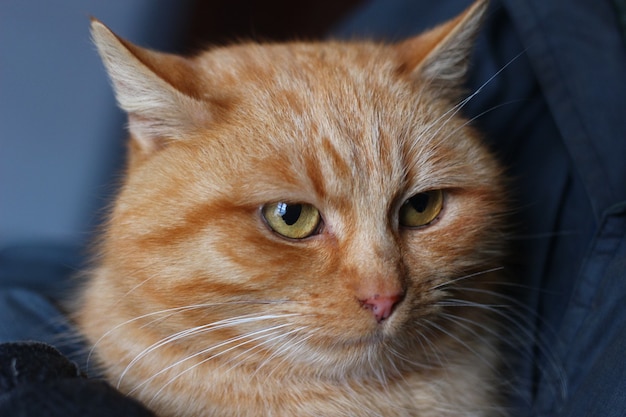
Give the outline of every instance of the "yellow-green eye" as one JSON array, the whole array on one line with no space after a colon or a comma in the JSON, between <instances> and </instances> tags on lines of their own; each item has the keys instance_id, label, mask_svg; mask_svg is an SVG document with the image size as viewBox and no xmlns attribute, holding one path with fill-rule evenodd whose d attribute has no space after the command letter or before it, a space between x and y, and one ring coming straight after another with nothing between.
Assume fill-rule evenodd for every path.
<instances>
[{"instance_id":1,"label":"yellow-green eye","mask_svg":"<svg viewBox=\"0 0 626 417\"><path fill-rule=\"evenodd\" d=\"M402 226L411 227L418 227L427 225L437 218L443 207L443 190L433 190L416 194L410 198L401 206L399 214L399 221Z\"/></svg>"},{"instance_id":2,"label":"yellow-green eye","mask_svg":"<svg viewBox=\"0 0 626 417\"><path fill-rule=\"evenodd\" d=\"M315 234L318 230L321 219L319 212L315 207L309 204L301 203L294 204L282 202L278 202L265 205L262 209L262 214L270 228L280 235L290 238L297 239L302 239Z\"/></svg>"}]
</instances>

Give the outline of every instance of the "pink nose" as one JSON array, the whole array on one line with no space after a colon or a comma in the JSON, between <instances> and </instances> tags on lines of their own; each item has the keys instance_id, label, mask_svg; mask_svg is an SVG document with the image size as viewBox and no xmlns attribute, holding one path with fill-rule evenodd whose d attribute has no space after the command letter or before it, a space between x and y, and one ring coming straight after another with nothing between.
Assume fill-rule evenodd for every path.
<instances>
[{"instance_id":1,"label":"pink nose","mask_svg":"<svg viewBox=\"0 0 626 417\"><path fill-rule=\"evenodd\" d=\"M393 311L395 306L402 298L400 294L388 295L381 295L377 294L365 300L360 300L362 306L373 313L376 319L379 323L386 319L390 317Z\"/></svg>"}]
</instances>

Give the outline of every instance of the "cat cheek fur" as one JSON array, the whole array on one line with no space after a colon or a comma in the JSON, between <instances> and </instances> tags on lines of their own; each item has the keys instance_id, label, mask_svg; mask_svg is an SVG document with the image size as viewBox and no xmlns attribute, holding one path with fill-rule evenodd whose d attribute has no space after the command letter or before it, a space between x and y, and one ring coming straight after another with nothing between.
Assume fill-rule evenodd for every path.
<instances>
[{"instance_id":1,"label":"cat cheek fur","mask_svg":"<svg viewBox=\"0 0 626 417\"><path fill-rule=\"evenodd\" d=\"M502 416L506 413L496 405L497 327L485 308L469 307L489 303L490 280L503 279L495 271L502 261L502 213L505 209L499 167L473 131L458 114L459 88L473 39L487 4L479 0L468 11L422 35L394 45L360 42L291 43L276 45L245 44L212 49L189 59L143 49L119 38L98 21L92 23L92 34L111 78L118 102L129 115L130 146L127 173L99 245L99 256L85 286L75 320L93 346L94 357L110 381L163 416L318 415L453 416ZM263 204L282 202L312 204L322 213L320 233L302 240L286 239L271 230L261 216ZM397 213L403 202L417 193L441 188L445 196L443 210L433 224L414 229L399 227ZM473 287L465 294L460 287ZM463 278L461 286L450 285Z\"/></svg>"}]
</instances>

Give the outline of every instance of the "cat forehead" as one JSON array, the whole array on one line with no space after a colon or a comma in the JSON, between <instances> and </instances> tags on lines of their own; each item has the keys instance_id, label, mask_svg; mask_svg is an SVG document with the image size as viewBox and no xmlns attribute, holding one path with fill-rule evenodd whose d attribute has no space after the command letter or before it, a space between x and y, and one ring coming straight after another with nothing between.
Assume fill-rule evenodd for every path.
<instances>
[{"instance_id":1,"label":"cat forehead","mask_svg":"<svg viewBox=\"0 0 626 417\"><path fill-rule=\"evenodd\" d=\"M450 132L459 129L459 119L440 117L450 109L449 104L416 80L400 73L395 53L383 44L367 43L330 43L246 44L210 50L194 58L196 85L209 107L215 104L211 99L218 96L228 110L179 145L185 147L189 142L206 149L196 155L202 165L209 154L211 170L221 166L219 176L239 184L238 188L250 193L297 194L344 198L386 192L390 198L404 188L412 190L440 187L450 176L443 171L463 165L465 145L462 140L451 140ZM253 191L248 183L252 179L259 179L259 187ZM456 160L455 164L445 162L442 155L450 161ZM464 136L461 128L455 136Z\"/></svg>"},{"instance_id":2,"label":"cat forehead","mask_svg":"<svg viewBox=\"0 0 626 417\"><path fill-rule=\"evenodd\" d=\"M239 94L265 103L268 97L274 99L277 93L291 92L293 98L301 96L308 100L327 101L337 100L346 96L352 99L366 96L375 90L381 97L398 83L404 84L403 89L411 85L408 77L399 75L400 64L393 49L380 44L365 42L346 43L338 42L319 43L247 44L209 50L195 59L200 69L196 73L207 97L216 94Z\"/></svg>"},{"instance_id":3,"label":"cat forehead","mask_svg":"<svg viewBox=\"0 0 626 417\"><path fill-rule=\"evenodd\" d=\"M201 135L201 141L213 148L212 140L233 151L231 168L239 164L243 174L249 171L276 185L276 190L287 185L298 191L305 187L319 195L345 195L345 181L350 184L350 193L381 191L383 186L394 192L407 181L414 187L432 188L436 186L436 164L429 149L446 148L442 142L448 131L459 128L458 120L448 120L445 129L441 129L440 116L450 108L415 82L399 75L394 55L380 45L373 43L344 44L340 43L320 44L295 43L274 45L243 45L209 51L198 57L208 95L220 89L225 95L232 94L235 98L226 120L215 131L211 125L206 136ZM450 143L448 157L459 144Z\"/></svg>"},{"instance_id":4,"label":"cat forehead","mask_svg":"<svg viewBox=\"0 0 626 417\"><path fill-rule=\"evenodd\" d=\"M257 78L264 76L285 74L291 77L307 74L312 75L318 75L320 70L324 71L349 67L376 67L380 69L387 63L398 66L400 65L393 48L383 44L365 41L355 42L348 42L329 41L325 42L294 42L270 44L247 43L225 47L210 49L195 58L209 73L216 74L234 72L242 76L242 71L249 72L250 79Z\"/></svg>"},{"instance_id":5,"label":"cat forehead","mask_svg":"<svg viewBox=\"0 0 626 417\"><path fill-rule=\"evenodd\" d=\"M217 175L225 181L224 188L241 191L245 197L255 201L282 199L313 202L330 199L360 202L370 200L373 195L379 195L381 203L418 191L449 186L459 186L458 179L465 177L461 167L469 162L474 163L464 151L463 140L447 141L438 139L448 134L433 135L439 126L430 124L431 116L413 120L408 117L387 120L375 112L365 111L357 105L340 111L328 108L327 103L313 103L301 111L293 106L286 106L277 112L275 102L267 106L273 113L266 117L259 116L257 107L251 115L243 114L237 122L223 124L216 130L211 129L193 142L207 151L194 154L200 158L198 172L222 167ZM448 129L453 130L459 128L459 122L449 123ZM200 180L213 182L215 172ZM204 159L208 153L214 162L205 163Z\"/></svg>"},{"instance_id":6,"label":"cat forehead","mask_svg":"<svg viewBox=\"0 0 626 417\"><path fill-rule=\"evenodd\" d=\"M373 58L367 51L378 51L375 45L348 46L338 43L332 44L241 45L207 52L196 59L202 70L197 72L205 97L219 96L230 103L228 111L225 115L227 127L237 128L245 136L256 136L260 140L255 144L264 148L262 135L283 147L283 153L292 145L299 149L305 146L324 146L320 141L331 141L336 145L344 139L349 146L371 135L371 130L379 130L377 119L384 108L393 106L396 113L401 114L405 109L400 108L403 104L388 91L393 80L384 80L390 76L381 72L391 72L391 63L385 71L381 71L382 65L372 65ZM235 140L247 140L244 136Z\"/></svg>"},{"instance_id":7,"label":"cat forehead","mask_svg":"<svg viewBox=\"0 0 626 417\"><path fill-rule=\"evenodd\" d=\"M342 141L352 156L360 155L352 148L357 147L379 146L377 138L386 134L401 139L407 129L431 122L434 106L428 99L429 94L414 80L397 74L398 65L388 47L373 43L300 43L265 45L249 44L209 51L197 58L202 70L197 72L206 97L220 96L230 104L225 115L229 123L238 124L237 128L250 129L247 133L256 136L271 135L274 142L287 147L293 144L296 148L306 146L324 147L328 142L341 147ZM399 142L386 141L387 150Z\"/></svg>"}]
</instances>

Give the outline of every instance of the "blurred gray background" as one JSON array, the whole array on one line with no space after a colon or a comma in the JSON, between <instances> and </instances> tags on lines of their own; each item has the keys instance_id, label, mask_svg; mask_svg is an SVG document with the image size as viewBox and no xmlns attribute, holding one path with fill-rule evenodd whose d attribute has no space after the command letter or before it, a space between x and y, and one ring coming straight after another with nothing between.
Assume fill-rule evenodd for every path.
<instances>
[{"instance_id":1,"label":"blurred gray background","mask_svg":"<svg viewBox=\"0 0 626 417\"><path fill-rule=\"evenodd\" d=\"M122 36L138 44L172 52L192 52L205 43L221 43L240 38L277 39L319 37L335 22L357 4L359 0L296 2L285 0L185 0L170 1L160 0L65 0L52 2L45 0L0 0L0 249L17 245L69 243L81 245L90 239L90 233L101 219L107 202L115 188L115 178L123 163L124 115L116 108L107 77L89 37L89 17L97 17Z\"/></svg>"},{"instance_id":2,"label":"blurred gray background","mask_svg":"<svg viewBox=\"0 0 626 417\"><path fill-rule=\"evenodd\" d=\"M112 187L112 173L119 167L124 131L124 116L116 108L108 80L89 36L89 18L93 15L110 25L113 29L138 42L165 49L172 49L180 39L181 27L188 14L188 4L183 1L170 2L147 0L120 1L66 0L56 2L27 0L1 0L0 5L0 247L38 242L54 243L60 241L82 242L87 238Z\"/></svg>"}]
</instances>

